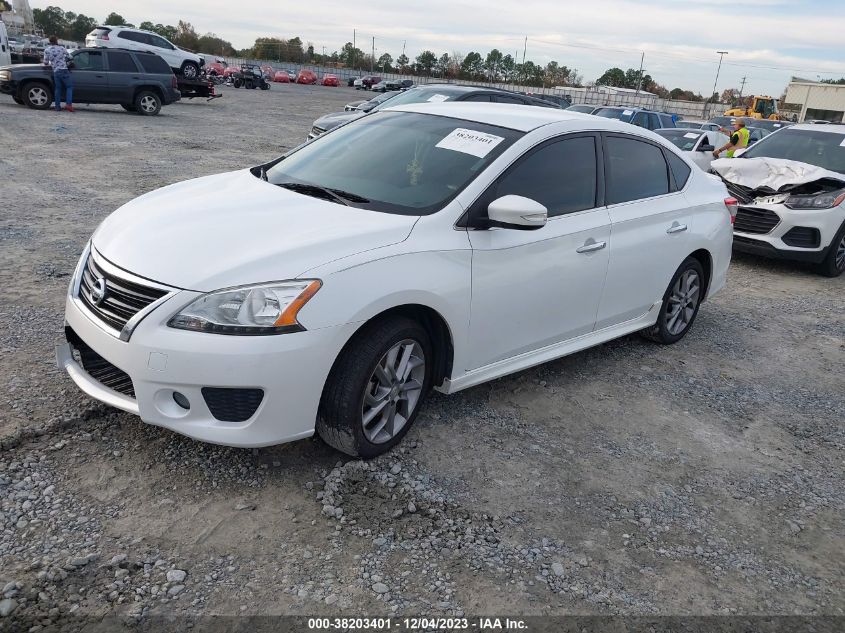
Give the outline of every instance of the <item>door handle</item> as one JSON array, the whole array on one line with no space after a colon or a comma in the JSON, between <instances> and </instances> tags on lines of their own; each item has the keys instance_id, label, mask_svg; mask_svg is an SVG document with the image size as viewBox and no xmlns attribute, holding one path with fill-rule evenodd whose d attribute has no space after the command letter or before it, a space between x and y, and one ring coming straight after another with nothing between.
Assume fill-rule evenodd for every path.
<instances>
[{"instance_id":1,"label":"door handle","mask_svg":"<svg viewBox=\"0 0 845 633\"><path fill-rule=\"evenodd\" d=\"M666 230L667 234L673 234L682 232L687 230L687 225L674 223L671 227Z\"/></svg>"},{"instance_id":2,"label":"door handle","mask_svg":"<svg viewBox=\"0 0 845 633\"><path fill-rule=\"evenodd\" d=\"M588 253L600 250L606 247L606 241L598 242L593 241L589 241L575 250L578 253Z\"/></svg>"}]
</instances>

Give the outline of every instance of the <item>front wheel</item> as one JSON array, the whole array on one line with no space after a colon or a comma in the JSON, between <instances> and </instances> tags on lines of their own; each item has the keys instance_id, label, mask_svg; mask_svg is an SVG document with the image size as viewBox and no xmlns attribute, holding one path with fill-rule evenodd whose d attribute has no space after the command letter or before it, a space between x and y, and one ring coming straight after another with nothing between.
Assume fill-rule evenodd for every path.
<instances>
[{"instance_id":1,"label":"front wheel","mask_svg":"<svg viewBox=\"0 0 845 633\"><path fill-rule=\"evenodd\" d=\"M46 84L38 82L39 83L31 83L25 86L22 93L22 98L26 106L36 109L44 110L50 107L53 95L52 91Z\"/></svg>"},{"instance_id":2,"label":"front wheel","mask_svg":"<svg viewBox=\"0 0 845 633\"><path fill-rule=\"evenodd\" d=\"M826 256L824 260L816 266L817 273L827 277L837 277L845 272L845 222L839 230L832 240Z\"/></svg>"},{"instance_id":3,"label":"front wheel","mask_svg":"<svg viewBox=\"0 0 845 633\"><path fill-rule=\"evenodd\" d=\"M263 90L269 90L270 88L270 87L269 83L265 82L263 82L260 87L262 91Z\"/></svg>"},{"instance_id":4,"label":"front wheel","mask_svg":"<svg viewBox=\"0 0 845 633\"><path fill-rule=\"evenodd\" d=\"M243 84L243 81L239 78L235 78L233 81L233 86L236 88L241 88Z\"/></svg>"},{"instance_id":5,"label":"front wheel","mask_svg":"<svg viewBox=\"0 0 845 633\"><path fill-rule=\"evenodd\" d=\"M136 97L134 102L134 106L137 112L146 116L153 116L159 114L162 106L161 100L158 95L150 91L140 91Z\"/></svg>"},{"instance_id":6,"label":"front wheel","mask_svg":"<svg viewBox=\"0 0 845 633\"><path fill-rule=\"evenodd\" d=\"M326 443L338 450L355 457L371 458L388 451L401 441L412 425L429 389L432 377L433 355L427 331L413 320L403 317L391 317L364 327L344 348L331 370L322 394L316 426L317 432Z\"/></svg>"},{"instance_id":7,"label":"front wheel","mask_svg":"<svg viewBox=\"0 0 845 633\"><path fill-rule=\"evenodd\" d=\"M199 73L199 67L196 63L192 62L185 62L182 67L182 75L187 79L196 79Z\"/></svg>"},{"instance_id":8,"label":"front wheel","mask_svg":"<svg viewBox=\"0 0 845 633\"><path fill-rule=\"evenodd\" d=\"M705 291L704 284L704 273L700 262L692 257L688 257L681 265L673 277L664 295L660 312L656 324L640 332L643 336L661 344L672 344L682 339L690 329L696 318Z\"/></svg>"}]
</instances>

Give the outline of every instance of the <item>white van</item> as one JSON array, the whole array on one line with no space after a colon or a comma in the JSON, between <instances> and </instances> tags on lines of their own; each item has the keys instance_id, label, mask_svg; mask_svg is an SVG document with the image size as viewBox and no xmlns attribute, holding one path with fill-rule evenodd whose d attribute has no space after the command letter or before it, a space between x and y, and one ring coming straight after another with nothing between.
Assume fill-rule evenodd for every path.
<instances>
[{"instance_id":1,"label":"white van","mask_svg":"<svg viewBox=\"0 0 845 633\"><path fill-rule=\"evenodd\" d=\"M5 24L0 20L0 66L11 65L11 50L7 30Z\"/></svg>"}]
</instances>

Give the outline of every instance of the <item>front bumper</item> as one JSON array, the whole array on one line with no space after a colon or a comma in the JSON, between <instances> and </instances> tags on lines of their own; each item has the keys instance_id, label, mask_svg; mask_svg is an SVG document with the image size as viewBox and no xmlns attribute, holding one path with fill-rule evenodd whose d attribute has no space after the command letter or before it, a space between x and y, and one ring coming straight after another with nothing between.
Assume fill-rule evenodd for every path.
<instances>
[{"instance_id":1,"label":"front bumper","mask_svg":"<svg viewBox=\"0 0 845 633\"><path fill-rule=\"evenodd\" d=\"M130 377L135 397L114 391L93 378L74 357L71 346L67 341L57 345L57 362L83 392L106 404L140 416L144 422L163 427L202 441L236 447L260 447L304 438L313 435L318 406L326 378L337 355L355 328L355 324L273 336L230 336L177 330L166 325L172 314L200 294L184 291L176 294L147 315L135 329L129 341L122 341L102 328L97 319L69 296L66 303L66 324L79 339L100 357ZM263 397L255 412L246 421L228 422L215 418L203 392L203 388L262 389ZM186 398L190 406L186 411L174 400L174 391Z\"/></svg>"},{"instance_id":2,"label":"front bumper","mask_svg":"<svg viewBox=\"0 0 845 633\"><path fill-rule=\"evenodd\" d=\"M18 92L18 82L15 80L8 80L4 81L0 81L0 93L16 96Z\"/></svg>"}]
</instances>

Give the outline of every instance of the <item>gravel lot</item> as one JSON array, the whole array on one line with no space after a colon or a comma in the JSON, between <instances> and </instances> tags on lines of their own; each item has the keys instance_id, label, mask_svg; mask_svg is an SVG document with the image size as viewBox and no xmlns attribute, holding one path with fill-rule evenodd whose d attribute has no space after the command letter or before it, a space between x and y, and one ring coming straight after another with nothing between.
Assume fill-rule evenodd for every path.
<instances>
[{"instance_id":1,"label":"gravel lot","mask_svg":"<svg viewBox=\"0 0 845 633\"><path fill-rule=\"evenodd\" d=\"M76 114L31 111L0 95L0 165L3 199L0 221L0 369L5 377L0 394L0 630L23 630L85 615L136 620L206 614L651 614L845 614L845 279L818 278L801 266L736 256L727 289L703 307L694 331L677 346L659 347L633 336L456 395L434 395L399 450L369 463L349 461L315 439L257 451L208 446L153 427L87 399L54 367L53 344L61 335L64 290L81 249L96 225L117 206L142 193L179 180L252 165L302 141L313 119L356 97L353 90L274 85L270 92L226 90L216 103L188 102L166 107L158 118L143 118L109 106L79 106Z\"/></svg>"}]
</instances>

